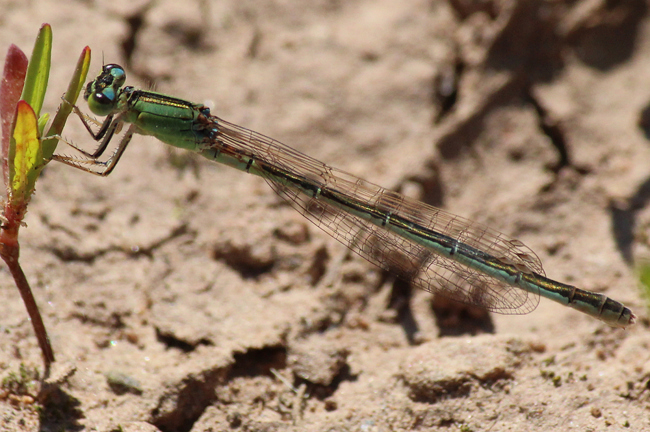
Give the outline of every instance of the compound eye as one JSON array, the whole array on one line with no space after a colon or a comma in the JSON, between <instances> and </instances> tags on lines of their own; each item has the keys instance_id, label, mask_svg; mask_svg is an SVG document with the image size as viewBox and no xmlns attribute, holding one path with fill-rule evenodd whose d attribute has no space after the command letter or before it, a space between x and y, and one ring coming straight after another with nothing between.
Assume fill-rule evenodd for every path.
<instances>
[{"instance_id":1,"label":"compound eye","mask_svg":"<svg viewBox=\"0 0 650 432\"><path fill-rule=\"evenodd\" d=\"M116 64L110 64L103 67L103 75L109 75L112 77L112 81L111 85L115 87L121 87L125 82L126 78L126 74L123 68Z\"/></svg>"},{"instance_id":2,"label":"compound eye","mask_svg":"<svg viewBox=\"0 0 650 432\"><path fill-rule=\"evenodd\" d=\"M116 101L116 96L115 92L113 88L106 88L101 92L95 92L90 94L88 98L88 105L91 111L95 114L99 116L106 116L110 114L115 109Z\"/></svg>"}]
</instances>

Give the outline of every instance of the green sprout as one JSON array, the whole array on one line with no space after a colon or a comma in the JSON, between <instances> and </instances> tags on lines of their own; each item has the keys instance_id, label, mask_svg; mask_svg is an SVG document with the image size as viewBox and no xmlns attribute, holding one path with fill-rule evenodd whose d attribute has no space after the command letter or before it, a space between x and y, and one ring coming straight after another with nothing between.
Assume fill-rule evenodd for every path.
<instances>
[{"instance_id":1,"label":"green sprout","mask_svg":"<svg viewBox=\"0 0 650 432\"><path fill-rule=\"evenodd\" d=\"M35 189L35 183L42 170L54 153L58 139L49 137L59 136L85 81L90 62L90 50L87 46L83 49L67 91L47 133L43 140L45 126L49 119L49 114L40 115L46 91L51 63L52 30L50 25L44 24L40 29L30 61L18 47L12 44L9 48L0 85L0 123L2 134L1 148L3 176L7 192L1 217L0 236L0 255L9 268L25 304L37 337L47 371L55 358L39 311L26 278L18 261L19 255L18 233L26 213L28 204Z\"/></svg>"}]
</instances>

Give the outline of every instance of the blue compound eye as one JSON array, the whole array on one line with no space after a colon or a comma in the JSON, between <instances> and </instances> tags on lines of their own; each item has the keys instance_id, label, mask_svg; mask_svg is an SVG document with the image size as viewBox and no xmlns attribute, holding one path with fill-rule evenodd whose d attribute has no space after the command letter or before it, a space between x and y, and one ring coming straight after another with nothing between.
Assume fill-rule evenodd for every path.
<instances>
[{"instance_id":1,"label":"blue compound eye","mask_svg":"<svg viewBox=\"0 0 650 432\"><path fill-rule=\"evenodd\" d=\"M108 116L115 109L116 103L116 94L113 88L109 87L104 89L100 92L93 92L91 88L90 94L87 91L87 99L90 110L95 114L101 116Z\"/></svg>"},{"instance_id":2,"label":"blue compound eye","mask_svg":"<svg viewBox=\"0 0 650 432\"><path fill-rule=\"evenodd\" d=\"M115 109L117 105L121 88L125 82L126 78L126 74L124 70L120 65L110 64L104 66L100 75L93 81L87 85L84 95L84 99L88 101L89 108L95 114L101 116L106 116L112 113Z\"/></svg>"},{"instance_id":3,"label":"blue compound eye","mask_svg":"<svg viewBox=\"0 0 650 432\"><path fill-rule=\"evenodd\" d=\"M121 66L114 64L110 64L103 67L103 74L112 77L112 83L110 84L114 87L121 87L124 83L126 79L126 74L124 70Z\"/></svg>"}]
</instances>

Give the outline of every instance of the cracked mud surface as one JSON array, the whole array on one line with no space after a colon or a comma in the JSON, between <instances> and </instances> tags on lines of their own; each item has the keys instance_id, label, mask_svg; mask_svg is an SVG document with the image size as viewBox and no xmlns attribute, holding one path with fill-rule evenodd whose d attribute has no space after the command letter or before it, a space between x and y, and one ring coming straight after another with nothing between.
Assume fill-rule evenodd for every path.
<instances>
[{"instance_id":1,"label":"cracked mud surface","mask_svg":"<svg viewBox=\"0 0 650 432\"><path fill-rule=\"evenodd\" d=\"M104 61L125 65L129 83L211 105L218 116L274 138L337 168L487 225L524 242L538 254L549 277L607 295L630 306L640 318L637 325L623 332L544 299L532 314L508 317L452 304L394 280L356 256L297 214L259 178L173 150L151 138L136 136L112 176L101 179L53 162L44 172L21 233L21 260L42 312L58 361L45 384L6 382L0 392L0 430L210 431L568 430L648 430L650 346L647 315L636 282L634 264L648 255L650 137L650 28L645 2L443 1L235 1L183 3L163 0L155 2L0 2L0 41L29 50L41 22L54 26L54 53L46 111L54 111L82 47L93 49L92 77ZM41 368L39 349L20 298L7 271L0 271L0 377ZM64 134L72 141L92 146L82 127L71 118Z\"/></svg>"}]
</instances>

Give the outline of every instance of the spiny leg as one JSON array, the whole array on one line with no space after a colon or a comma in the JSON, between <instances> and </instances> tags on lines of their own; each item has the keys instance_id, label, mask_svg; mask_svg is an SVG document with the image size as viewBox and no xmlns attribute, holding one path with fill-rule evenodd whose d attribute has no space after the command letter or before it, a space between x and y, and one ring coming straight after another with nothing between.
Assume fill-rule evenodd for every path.
<instances>
[{"instance_id":1,"label":"spiny leg","mask_svg":"<svg viewBox=\"0 0 650 432\"><path fill-rule=\"evenodd\" d=\"M113 114L108 115L105 120L101 122L93 117L85 113L75 104L74 104L62 97L62 102L65 104L70 105L75 114L78 116L82 123L89 133L98 142L103 136L105 134L111 119L113 118ZM100 128L98 132L94 132L89 124L92 123L96 126Z\"/></svg>"},{"instance_id":2,"label":"spiny leg","mask_svg":"<svg viewBox=\"0 0 650 432\"><path fill-rule=\"evenodd\" d=\"M114 129L118 126L113 127L110 133L104 137L100 145L101 151L98 155L90 154L79 149L74 145L66 141L59 137L59 139L65 142L72 147L78 150L86 157L85 159L62 155L54 155L53 159L86 172L101 176L108 176L113 170L120 159L136 131L136 125L131 125L120 141L115 151L109 159L105 161L98 160L108 144L113 135ZM116 123L118 119L114 119L113 123ZM93 170L94 166L98 170Z\"/></svg>"},{"instance_id":3,"label":"spiny leg","mask_svg":"<svg viewBox=\"0 0 650 432\"><path fill-rule=\"evenodd\" d=\"M99 157L103 154L115 133L119 133L122 123L123 113L119 113L116 118L114 114L110 114L101 122L86 114L76 105L71 103L63 98L64 103L70 104L74 112L78 117L88 132L95 141L101 141L97 149L92 153L87 152L82 149L58 136L55 137L71 146L81 153L90 158L94 159ZM90 124L93 123L100 128L97 132L94 132Z\"/></svg>"},{"instance_id":4,"label":"spiny leg","mask_svg":"<svg viewBox=\"0 0 650 432\"><path fill-rule=\"evenodd\" d=\"M121 127L123 123L121 114L114 118L112 114L106 117L106 118L100 130L96 135L92 133L88 125L84 122L86 127L96 141L100 141L99 145L96 150L92 153L87 152L74 145L75 144L67 143L72 147L89 158L96 159L100 157L105 151L115 134ZM130 130L134 127L132 126L129 130Z\"/></svg>"}]
</instances>

